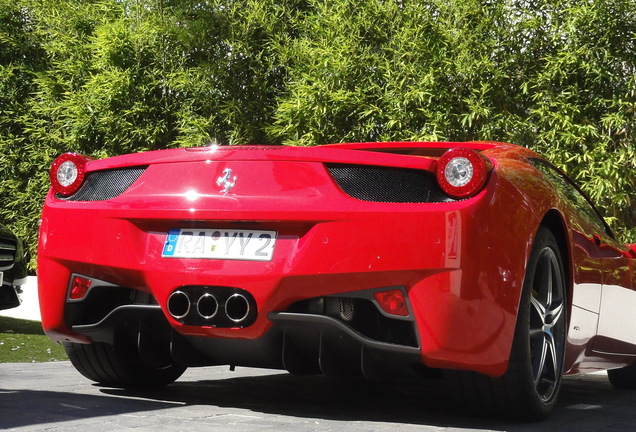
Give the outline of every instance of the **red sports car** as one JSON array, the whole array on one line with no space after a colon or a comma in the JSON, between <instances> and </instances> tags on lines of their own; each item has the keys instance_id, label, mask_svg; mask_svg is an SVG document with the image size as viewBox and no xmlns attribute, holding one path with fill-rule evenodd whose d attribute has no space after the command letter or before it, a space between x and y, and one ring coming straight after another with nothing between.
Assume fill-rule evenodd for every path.
<instances>
[{"instance_id":1,"label":"red sports car","mask_svg":"<svg viewBox=\"0 0 636 432\"><path fill-rule=\"evenodd\" d=\"M448 143L405 142L342 144L305 148L278 146L216 146L159 151L95 160L71 153L60 156L51 167L52 188L43 208L38 259L39 290L43 327L52 340L63 342L73 365L89 379L111 386L165 385L177 379L188 366L223 365L285 369L294 374L359 375L373 380L439 372L472 412L527 419L542 418L554 407L563 375L609 369L610 381L618 387L636 387L636 321L635 246L619 244L594 206L562 172L530 150L515 145L488 142Z\"/></svg>"}]
</instances>

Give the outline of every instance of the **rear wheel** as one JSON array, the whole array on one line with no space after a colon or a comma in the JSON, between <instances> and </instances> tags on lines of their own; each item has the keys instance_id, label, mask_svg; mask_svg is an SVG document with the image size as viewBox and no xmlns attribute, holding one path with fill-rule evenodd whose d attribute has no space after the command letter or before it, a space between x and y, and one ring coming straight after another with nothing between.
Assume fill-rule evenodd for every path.
<instances>
[{"instance_id":1,"label":"rear wheel","mask_svg":"<svg viewBox=\"0 0 636 432\"><path fill-rule=\"evenodd\" d=\"M104 343L95 342L90 344L64 343L66 352L72 364L82 375L91 380L104 385L116 387L149 387L164 386L173 382L179 378L187 368L174 364L158 367L147 364L134 355L124 357L114 350L112 346Z\"/></svg>"},{"instance_id":2,"label":"rear wheel","mask_svg":"<svg viewBox=\"0 0 636 432\"><path fill-rule=\"evenodd\" d=\"M538 232L528 261L508 369L503 376L494 378L468 371L447 371L446 375L452 390L466 408L474 414L525 420L538 420L546 417L555 405L561 382L565 349L566 327L566 285L561 254L555 237L547 228L541 227Z\"/></svg>"}]
</instances>

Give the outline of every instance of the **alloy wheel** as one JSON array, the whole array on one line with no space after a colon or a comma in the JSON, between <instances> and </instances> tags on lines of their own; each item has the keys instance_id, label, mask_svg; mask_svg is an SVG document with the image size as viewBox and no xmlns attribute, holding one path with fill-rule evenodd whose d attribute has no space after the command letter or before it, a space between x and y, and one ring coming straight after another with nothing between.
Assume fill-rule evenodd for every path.
<instances>
[{"instance_id":1,"label":"alloy wheel","mask_svg":"<svg viewBox=\"0 0 636 432\"><path fill-rule=\"evenodd\" d=\"M554 250L547 245L539 254L533 282L530 312L530 343L531 363L535 389L541 400L545 402L551 400L557 390L560 381L564 354L565 315L564 286L560 263Z\"/></svg>"}]
</instances>

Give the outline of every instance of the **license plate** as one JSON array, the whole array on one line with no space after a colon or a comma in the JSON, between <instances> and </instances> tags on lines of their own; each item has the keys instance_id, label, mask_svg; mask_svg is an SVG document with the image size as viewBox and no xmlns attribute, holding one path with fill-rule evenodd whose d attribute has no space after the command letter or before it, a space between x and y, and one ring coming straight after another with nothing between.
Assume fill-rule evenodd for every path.
<instances>
[{"instance_id":1,"label":"license plate","mask_svg":"<svg viewBox=\"0 0 636 432\"><path fill-rule=\"evenodd\" d=\"M200 258L234 260L265 261L271 261L277 236L276 231L215 229L171 229L167 234L162 257L189 258Z\"/></svg>"}]
</instances>

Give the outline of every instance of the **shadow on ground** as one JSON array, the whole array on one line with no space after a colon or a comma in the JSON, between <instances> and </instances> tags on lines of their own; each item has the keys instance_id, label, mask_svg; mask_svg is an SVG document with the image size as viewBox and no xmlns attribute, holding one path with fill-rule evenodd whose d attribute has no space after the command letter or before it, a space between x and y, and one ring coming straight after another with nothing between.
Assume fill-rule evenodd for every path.
<instances>
[{"instance_id":1,"label":"shadow on ground","mask_svg":"<svg viewBox=\"0 0 636 432\"><path fill-rule=\"evenodd\" d=\"M424 425L443 428L508 431L568 430L591 431L609 425L620 425L627 430L636 429L635 393L614 390L603 375L595 375L565 379L559 405L549 420L539 423L524 424L464 416L452 403L442 381L430 380L415 383L377 384L364 381L335 381L321 377L299 377L277 373L254 376L233 376L229 373L214 373L210 375L222 375L221 379L207 380L204 373L197 373L195 381L188 377L167 387L153 390L128 390L100 387L86 383L81 385L84 390L69 392L33 390L0 390L0 424L6 428L39 425L125 414L143 416L160 411L164 414L176 408L188 408L187 416L193 413L200 418L224 415L225 411L255 413L271 416L328 420L342 423L345 430L349 422Z\"/></svg>"}]
</instances>

